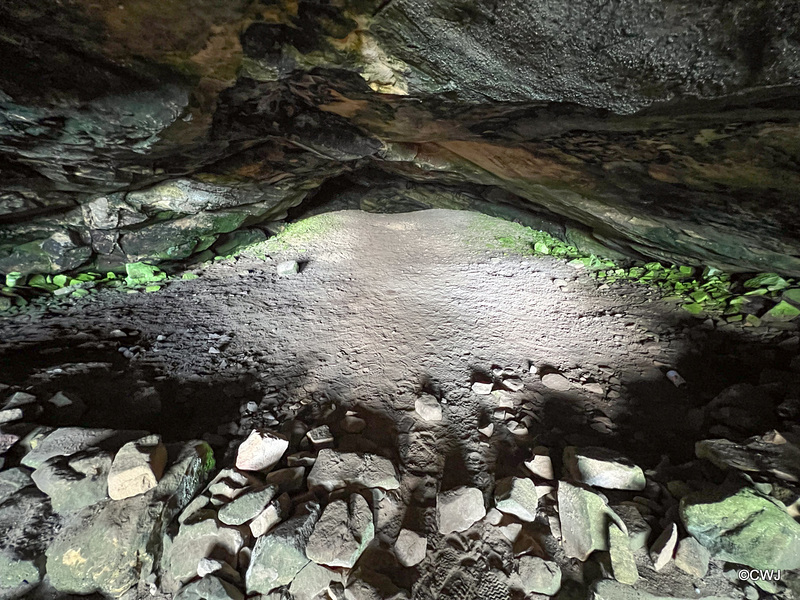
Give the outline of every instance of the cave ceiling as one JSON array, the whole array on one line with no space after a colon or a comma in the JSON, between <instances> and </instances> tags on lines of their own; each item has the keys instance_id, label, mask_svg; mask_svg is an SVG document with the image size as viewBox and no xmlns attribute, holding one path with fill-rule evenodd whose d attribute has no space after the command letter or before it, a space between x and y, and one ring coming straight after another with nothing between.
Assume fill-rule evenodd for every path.
<instances>
[{"instance_id":1,"label":"cave ceiling","mask_svg":"<svg viewBox=\"0 0 800 600\"><path fill-rule=\"evenodd\" d=\"M280 219L337 181L398 190L423 189L429 206L457 190L466 208L499 207L514 219L544 222L563 235L603 246L615 253L741 271L773 271L800 276L800 6L792 0L574 0L331 0L267 1L162 0L42 2L7 0L0 9L0 272L51 273L77 269L114 269L136 260L182 260L201 251L222 234Z\"/></svg>"}]
</instances>

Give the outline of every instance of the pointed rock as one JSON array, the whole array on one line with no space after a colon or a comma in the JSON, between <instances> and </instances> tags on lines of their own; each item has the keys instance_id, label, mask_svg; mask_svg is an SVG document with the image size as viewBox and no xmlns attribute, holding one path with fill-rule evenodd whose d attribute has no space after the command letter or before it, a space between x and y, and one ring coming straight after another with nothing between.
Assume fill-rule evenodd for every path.
<instances>
[{"instance_id":1,"label":"pointed rock","mask_svg":"<svg viewBox=\"0 0 800 600\"><path fill-rule=\"evenodd\" d=\"M681 540L678 544L674 559L677 567L686 573L698 579L705 577L708 571L710 558L710 552L692 537L688 537Z\"/></svg>"},{"instance_id":2,"label":"pointed rock","mask_svg":"<svg viewBox=\"0 0 800 600\"><path fill-rule=\"evenodd\" d=\"M672 560L676 547L678 536L678 531L675 523L671 523L661 534L651 546L649 554L656 571L660 571Z\"/></svg>"}]
</instances>

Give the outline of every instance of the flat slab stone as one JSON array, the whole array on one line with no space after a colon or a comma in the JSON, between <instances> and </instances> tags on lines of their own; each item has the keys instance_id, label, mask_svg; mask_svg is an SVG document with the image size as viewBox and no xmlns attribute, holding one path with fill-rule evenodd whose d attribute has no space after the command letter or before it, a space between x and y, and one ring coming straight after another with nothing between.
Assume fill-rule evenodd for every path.
<instances>
[{"instance_id":1,"label":"flat slab stone","mask_svg":"<svg viewBox=\"0 0 800 600\"><path fill-rule=\"evenodd\" d=\"M427 538L409 529L401 529L394 546L394 552L400 564L406 567L411 567L417 565L425 559L427 548Z\"/></svg>"},{"instance_id":2,"label":"flat slab stone","mask_svg":"<svg viewBox=\"0 0 800 600\"><path fill-rule=\"evenodd\" d=\"M562 574L559 566L554 562L545 560L538 557L525 555L520 557L518 571L523 588L526 594L539 594L549 596L553 596L558 593L561 587Z\"/></svg>"},{"instance_id":3,"label":"flat slab stone","mask_svg":"<svg viewBox=\"0 0 800 600\"><path fill-rule=\"evenodd\" d=\"M306 554L309 559L318 564L334 567L352 568L365 549L373 539L375 531L371 509L365 499L360 494L352 494L347 502L340 500L332 501L325 509L316 524L306 546Z\"/></svg>"},{"instance_id":4,"label":"flat slab stone","mask_svg":"<svg viewBox=\"0 0 800 600\"><path fill-rule=\"evenodd\" d=\"M716 558L760 569L790 570L800 568L800 526L788 513L783 504L750 488L743 488L735 492L722 489L693 493L683 497L680 503L680 516L688 532L712 553Z\"/></svg>"},{"instance_id":5,"label":"flat slab stone","mask_svg":"<svg viewBox=\"0 0 800 600\"><path fill-rule=\"evenodd\" d=\"M218 512L218 518L223 524L236 526L242 525L257 517L278 494L278 490L277 486L269 485L264 487L246 492L221 507Z\"/></svg>"},{"instance_id":6,"label":"flat slab stone","mask_svg":"<svg viewBox=\"0 0 800 600\"><path fill-rule=\"evenodd\" d=\"M96 449L78 452L68 457L57 456L49 459L33 473L32 478L39 489L49 496L54 510L61 514L73 512L96 503L108 497L108 488L107 481L113 458L111 453Z\"/></svg>"},{"instance_id":7,"label":"flat slab stone","mask_svg":"<svg viewBox=\"0 0 800 600\"><path fill-rule=\"evenodd\" d=\"M479 488L460 487L437 494L437 510L439 522L439 531L443 534L465 531L486 515L483 494Z\"/></svg>"},{"instance_id":8,"label":"flat slab stone","mask_svg":"<svg viewBox=\"0 0 800 600\"><path fill-rule=\"evenodd\" d=\"M563 461L570 477L576 481L599 488L641 491L645 488L646 480L642 469L626 458L611 450L595 447L579 448L569 446L564 449Z\"/></svg>"},{"instance_id":9,"label":"flat slab stone","mask_svg":"<svg viewBox=\"0 0 800 600\"><path fill-rule=\"evenodd\" d=\"M307 512L299 514L278 526L268 534L258 538L252 553L251 560L246 576L246 585L248 593L266 594L275 588L290 584L295 577L310 561L305 552L307 542L319 517L319 507L315 504L310 504L306 506Z\"/></svg>"},{"instance_id":10,"label":"flat slab stone","mask_svg":"<svg viewBox=\"0 0 800 600\"><path fill-rule=\"evenodd\" d=\"M558 493L558 505L564 552L569 557L585 561L591 553L597 550L608 550L608 525L609 521L616 523L627 535L627 530L622 520L611 510L600 496L593 492L565 482L559 482Z\"/></svg>"},{"instance_id":11,"label":"flat slab stone","mask_svg":"<svg viewBox=\"0 0 800 600\"><path fill-rule=\"evenodd\" d=\"M91 429L76 427L67 427L54 430L32 443L32 449L21 460L22 465L35 469L54 456L69 456L79 451L94 447L110 450L116 450L127 442L138 439L149 434L144 431L119 431L111 429Z\"/></svg>"},{"instance_id":12,"label":"flat slab stone","mask_svg":"<svg viewBox=\"0 0 800 600\"><path fill-rule=\"evenodd\" d=\"M615 579L621 583L629 585L633 585L638 581L639 577L637 566L630 545L628 534L621 529L616 524L612 523L609 526L609 550L613 574Z\"/></svg>"},{"instance_id":13,"label":"flat slab stone","mask_svg":"<svg viewBox=\"0 0 800 600\"><path fill-rule=\"evenodd\" d=\"M322 449L307 479L308 488L312 490L320 488L330 492L336 489L352 486L368 488L378 488L386 490L398 489L400 485L395 467L390 460L373 454L343 453L330 449Z\"/></svg>"},{"instance_id":14,"label":"flat slab stone","mask_svg":"<svg viewBox=\"0 0 800 600\"><path fill-rule=\"evenodd\" d=\"M678 536L678 531L675 523L671 523L659 536L651 546L649 554L654 566L655 571L660 571L672 560L677 542Z\"/></svg>"},{"instance_id":15,"label":"flat slab stone","mask_svg":"<svg viewBox=\"0 0 800 600\"><path fill-rule=\"evenodd\" d=\"M572 388L572 384L568 379L561 375L556 373L549 373L542 376L541 381L544 386L551 390L564 392L569 390Z\"/></svg>"},{"instance_id":16,"label":"flat slab stone","mask_svg":"<svg viewBox=\"0 0 800 600\"><path fill-rule=\"evenodd\" d=\"M508 477L497 482L495 489L495 504L497 509L504 513L513 515L524 521L531 522L535 520L538 508L538 496L535 485L530 478Z\"/></svg>"}]
</instances>

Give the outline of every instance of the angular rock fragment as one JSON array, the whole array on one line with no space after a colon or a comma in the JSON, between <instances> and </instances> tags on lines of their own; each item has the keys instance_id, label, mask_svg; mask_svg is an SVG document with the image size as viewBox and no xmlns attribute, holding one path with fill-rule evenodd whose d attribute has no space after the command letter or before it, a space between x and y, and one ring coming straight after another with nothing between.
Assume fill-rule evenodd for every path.
<instances>
[{"instance_id":1,"label":"angular rock fragment","mask_svg":"<svg viewBox=\"0 0 800 600\"><path fill-rule=\"evenodd\" d=\"M560 567L554 562L545 560L541 558L533 556L522 556L519 560L519 565L518 570L523 589L526 594L541 594L547 596L553 596L557 594L561 587L561 583L562 575Z\"/></svg>"},{"instance_id":2,"label":"angular rock fragment","mask_svg":"<svg viewBox=\"0 0 800 600\"><path fill-rule=\"evenodd\" d=\"M186 584L198 575L197 571L198 565L202 559L210 558L226 562L236 568L238 552L245 542L239 529L222 526L212 518L182 525L178 533L165 549L164 562L164 570L165 588L174 589Z\"/></svg>"},{"instance_id":3,"label":"angular rock fragment","mask_svg":"<svg viewBox=\"0 0 800 600\"><path fill-rule=\"evenodd\" d=\"M656 571L660 571L672 560L677 542L678 536L678 531L675 523L671 523L654 542L650 549L650 557Z\"/></svg>"},{"instance_id":4,"label":"angular rock fragment","mask_svg":"<svg viewBox=\"0 0 800 600\"><path fill-rule=\"evenodd\" d=\"M527 478L509 477L496 482L495 499L496 508L504 513L513 515L524 521L531 522L535 520L538 507L538 495L533 481Z\"/></svg>"},{"instance_id":5,"label":"angular rock fragment","mask_svg":"<svg viewBox=\"0 0 800 600\"><path fill-rule=\"evenodd\" d=\"M42 411L42 407L37 402L36 396L22 392L16 392L7 400L0 410L0 424L10 423L24 419L32 419L39 415Z\"/></svg>"},{"instance_id":6,"label":"angular rock fragment","mask_svg":"<svg viewBox=\"0 0 800 600\"><path fill-rule=\"evenodd\" d=\"M400 564L406 567L411 567L417 565L425 559L427 548L427 538L409 529L401 529L394 546L394 552Z\"/></svg>"},{"instance_id":7,"label":"angular rock fragment","mask_svg":"<svg viewBox=\"0 0 800 600\"><path fill-rule=\"evenodd\" d=\"M352 485L367 488L379 488L387 490L397 489L400 485L394 465L387 459L373 454L341 453L331 449L325 449L320 451L317 459L307 479L309 489L323 489L329 492Z\"/></svg>"},{"instance_id":8,"label":"angular rock fragment","mask_svg":"<svg viewBox=\"0 0 800 600\"><path fill-rule=\"evenodd\" d=\"M372 540L375 532L372 512L366 500L360 494L352 494L347 502L340 500L332 501L325 509L316 524L306 546L306 554L309 559L318 564L334 567L352 568L360 556Z\"/></svg>"},{"instance_id":9,"label":"angular rock fragment","mask_svg":"<svg viewBox=\"0 0 800 600\"><path fill-rule=\"evenodd\" d=\"M267 533L274 527L289 516L289 512L291 508L291 501L288 494L284 493L272 502L249 523L249 528L253 537L257 538Z\"/></svg>"},{"instance_id":10,"label":"angular rock fragment","mask_svg":"<svg viewBox=\"0 0 800 600\"><path fill-rule=\"evenodd\" d=\"M696 578L700 579L706 576L709 568L710 552L695 539L690 536L681 540L678 544L674 559L677 567L686 573Z\"/></svg>"},{"instance_id":11,"label":"angular rock fragment","mask_svg":"<svg viewBox=\"0 0 800 600\"><path fill-rule=\"evenodd\" d=\"M474 382L471 387L473 392L478 395L487 395L491 394L494 384L489 382Z\"/></svg>"},{"instance_id":12,"label":"angular rock fragment","mask_svg":"<svg viewBox=\"0 0 800 600\"><path fill-rule=\"evenodd\" d=\"M236 497L235 499L221 507L218 512L218 517L221 522L227 525L237 526L242 525L257 517L278 494L278 486L268 485L263 487L246 492Z\"/></svg>"},{"instance_id":13,"label":"angular rock fragment","mask_svg":"<svg viewBox=\"0 0 800 600\"><path fill-rule=\"evenodd\" d=\"M787 512L783 504L750 488L742 488L735 492L721 489L691 493L680 500L680 516L688 532L717 558L759 569L783 569L788 570L800 568L800 526Z\"/></svg>"},{"instance_id":14,"label":"angular rock fragment","mask_svg":"<svg viewBox=\"0 0 800 600\"><path fill-rule=\"evenodd\" d=\"M159 556L166 527L200 489L208 474L214 467L213 453L206 443L197 441L175 446L173 451L177 456L156 487L146 493L117 501L104 501L80 510L70 519L47 550L47 571L51 583L58 591L76 594L87 594L97 592L118 597L152 571L154 557Z\"/></svg>"},{"instance_id":15,"label":"angular rock fragment","mask_svg":"<svg viewBox=\"0 0 800 600\"><path fill-rule=\"evenodd\" d=\"M734 469L746 472L766 472L786 481L800 482L800 448L787 441L774 432L772 434L748 439L742 445L726 439L715 439L699 441L694 445L697 458L706 459L722 469Z\"/></svg>"},{"instance_id":16,"label":"angular rock fragment","mask_svg":"<svg viewBox=\"0 0 800 600\"><path fill-rule=\"evenodd\" d=\"M639 511L635 507L627 505L615 505L611 507L616 514L621 518L627 528L630 547L633 552L647 548L651 532L651 527L644 519Z\"/></svg>"},{"instance_id":17,"label":"angular rock fragment","mask_svg":"<svg viewBox=\"0 0 800 600\"><path fill-rule=\"evenodd\" d=\"M633 585L638 581L639 576L635 560L630 545L628 534L621 529L616 524L612 523L609 526L609 549L611 562L614 578L621 583L629 585Z\"/></svg>"},{"instance_id":18,"label":"angular rock fragment","mask_svg":"<svg viewBox=\"0 0 800 600\"><path fill-rule=\"evenodd\" d=\"M174 596L174 600L244 600L244 595L236 586L213 575L208 575L200 579L189 584L184 587Z\"/></svg>"},{"instance_id":19,"label":"angular rock fragment","mask_svg":"<svg viewBox=\"0 0 800 600\"><path fill-rule=\"evenodd\" d=\"M549 480L553 480L555 477L552 461L548 453L547 448L541 447L537 447L533 449L533 455L531 459L524 462L525 467L534 475L543 479Z\"/></svg>"},{"instance_id":20,"label":"angular rock fragment","mask_svg":"<svg viewBox=\"0 0 800 600\"><path fill-rule=\"evenodd\" d=\"M550 373L542 376L541 380L543 385L549 389L556 391L564 392L569 390L572 388L572 384L568 379L561 375L556 373Z\"/></svg>"},{"instance_id":21,"label":"angular rock fragment","mask_svg":"<svg viewBox=\"0 0 800 600\"><path fill-rule=\"evenodd\" d=\"M166 448L160 441L160 436L153 435L124 445L115 456L108 475L108 495L115 500L120 500L144 493L155 487L160 479L166 466L167 458Z\"/></svg>"},{"instance_id":22,"label":"angular rock fragment","mask_svg":"<svg viewBox=\"0 0 800 600\"><path fill-rule=\"evenodd\" d=\"M245 579L248 593L266 594L277 587L289 584L301 570L310 562L305 553L306 545L319 517L319 507L315 504L310 504L305 507L307 511L297 515L273 529L270 533L259 538L255 545Z\"/></svg>"},{"instance_id":23,"label":"angular rock fragment","mask_svg":"<svg viewBox=\"0 0 800 600\"><path fill-rule=\"evenodd\" d=\"M640 491L645 488L646 482L643 470L615 452L604 448L592 447L578 449L572 446L567 446L564 451L564 465L572 479L592 486L602 488Z\"/></svg>"},{"instance_id":24,"label":"angular rock fragment","mask_svg":"<svg viewBox=\"0 0 800 600\"><path fill-rule=\"evenodd\" d=\"M326 425L325 425L311 429L305 434L315 446L319 446L332 443L334 439L329 427Z\"/></svg>"},{"instance_id":25,"label":"angular rock fragment","mask_svg":"<svg viewBox=\"0 0 800 600\"><path fill-rule=\"evenodd\" d=\"M563 482L559 482L558 495L558 505L564 552L570 557L585 561L591 553L597 550L608 550L608 525L610 521L616 523L627 535L627 530L621 519L610 509L602 498L594 492Z\"/></svg>"},{"instance_id":26,"label":"angular rock fragment","mask_svg":"<svg viewBox=\"0 0 800 600\"><path fill-rule=\"evenodd\" d=\"M289 443L285 436L267 431L254 430L239 447L236 459L236 468L246 471L267 471L277 464L288 448Z\"/></svg>"},{"instance_id":27,"label":"angular rock fragment","mask_svg":"<svg viewBox=\"0 0 800 600\"><path fill-rule=\"evenodd\" d=\"M429 394L424 394L415 400L415 410L416 412L422 420L430 422L437 422L442 420L442 408L437 399L433 396Z\"/></svg>"},{"instance_id":28,"label":"angular rock fragment","mask_svg":"<svg viewBox=\"0 0 800 600\"><path fill-rule=\"evenodd\" d=\"M49 459L33 473L32 478L38 488L49 496L54 510L61 514L73 512L96 503L108 497L108 476L111 470L113 457L110 453L97 449L93 449L76 453L68 457L57 456Z\"/></svg>"},{"instance_id":29,"label":"angular rock fragment","mask_svg":"<svg viewBox=\"0 0 800 600\"><path fill-rule=\"evenodd\" d=\"M460 487L437 494L437 510L439 522L439 531L443 534L465 531L486 515L483 495L480 489L468 487Z\"/></svg>"},{"instance_id":30,"label":"angular rock fragment","mask_svg":"<svg viewBox=\"0 0 800 600\"><path fill-rule=\"evenodd\" d=\"M300 266L298 262L293 260L279 262L276 267L276 271L277 275L282 276L290 276L296 274L300 271Z\"/></svg>"},{"instance_id":31,"label":"angular rock fragment","mask_svg":"<svg viewBox=\"0 0 800 600\"><path fill-rule=\"evenodd\" d=\"M0 471L0 504L10 497L18 491L30 485L33 485L33 481L28 471L23 468L17 467Z\"/></svg>"},{"instance_id":32,"label":"angular rock fragment","mask_svg":"<svg viewBox=\"0 0 800 600\"><path fill-rule=\"evenodd\" d=\"M25 466L35 469L42 465L46 460L55 456L69 456L81 450L85 450L92 447L98 447L102 449L117 449L127 442L139 439L149 434L144 431L119 431L111 429L98 429L74 427L66 427L50 431L37 438L31 446L31 450L22 458L21 463Z\"/></svg>"},{"instance_id":33,"label":"angular rock fragment","mask_svg":"<svg viewBox=\"0 0 800 600\"><path fill-rule=\"evenodd\" d=\"M265 481L267 485L273 485L277 487L279 493L292 493L300 490L303 486L305 478L305 467L300 466L296 467L292 467L270 472L267 476Z\"/></svg>"},{"instance_id":34,"label":"angular rock fragment","mask_svg":"<svg viewBox=\"0 0 800 600\"><path fill-rule=\"evenodd\" d=\"M317 598L326 598L328 594L324 594L328 588L332 581L340 581L341 577L338 573L313 562L310 562L295 576L289 588L289 592L294 600L317 600Z\"/></svg>"}]
</instances>

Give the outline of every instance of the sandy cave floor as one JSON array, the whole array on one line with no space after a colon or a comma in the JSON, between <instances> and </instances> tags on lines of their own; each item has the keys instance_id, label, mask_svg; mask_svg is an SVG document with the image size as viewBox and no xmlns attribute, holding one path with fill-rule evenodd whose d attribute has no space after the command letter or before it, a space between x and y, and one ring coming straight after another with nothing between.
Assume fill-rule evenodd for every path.
<instances>
[{"instance_id":1,"label":"sandy cave floor","mask_svg":"<svg viewBox=\"0 0 800 600\"><path fill-rule=\"evenodd\" d=\"M199 280L173 282L157 294L102 292L86 300L0 321L1 382L51 394L60 390L83 399L90 411L68 425L150 429L173 441L210 434L220 456L230 452L254 424L291 427L330 421L338 449L373 451L389 456L400 466L408 502L419 507L397 517L396 527L415 519L423 524L432 518L425 504L437 490L469 483L490 492L493 480L515 473L533 445L549 446L556 461L565 444L598 445L622 450L645 469L654 468L666 455L674 465L692 458L695 439L703 439L692 413L732 382L758 383L763 371L789 362L778 344L790 333L715 326L687 314L649 288L623 285L602 288L584 272L554 258L517 255L491 245L498 230L482 231L473 213L433 210L397 215L340 212L329 215L333 225L300 245L270 254L266 261L247 254L203 268ZM444 545L430 551L418 582L406 581L416 598L460 597L488 581L475 573L490 568L491 559L474 557L469 568L457 566L466 554ZM525 389L509 395L517 408L501 416L497 397L474 395L470 384L492 379L493 375L519 377ZM414 399L424 390L444 403L444 421L427 424L414 417ZM348 434L334 427L346 410L356 411L369 425L362 434ZM570 390L554 391L543 386L539 373L560 372L572 382ZM295 276L277 277L274 265L286 259L300 260L304 268ZM527 437L513 434L502 423L530 414L532 420ZM663 374L675 367L689 383L678 390ZM495 432L488 440L477 430L494 421ZM134 358L125 358L119 348L133 348Z\"/></svg>"}]
</instances>

